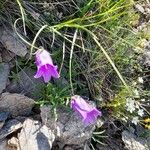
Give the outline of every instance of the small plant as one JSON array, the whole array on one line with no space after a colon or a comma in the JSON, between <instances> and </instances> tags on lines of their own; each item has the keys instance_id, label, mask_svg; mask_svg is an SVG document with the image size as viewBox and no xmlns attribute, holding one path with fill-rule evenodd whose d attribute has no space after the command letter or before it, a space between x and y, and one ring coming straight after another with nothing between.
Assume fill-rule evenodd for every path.
<instances>
[{"instance_id":1,"label":"small plant","mask_svg":"<svg viewBox=\"0 0 150 150\"><path fill-rule=\"evenodd\" d=\"M95 148L95 144L97 144L98 142L98 144L106 146L108 144L105 144L104 139L107 139L109 137L105 135L106 130L105 132L105 130L101 131L101 127L103 126L100 126L99 129L95 130L95 132L93 132L93 134L90 146L91 146L92 150L95 150L94 146Z\"/></svg>"},{"instance_id":2,"label":"small plant","mask_svg":"<svg viewBox=\"0 0 150 150\"><path fill-rule=\"evenodd\" d=\"M43 95L44 96L40 99L42 100L39 100L38 104L42 105L41 106L45 104L52 105L54 107L60 106L62 105L66 106L64 105L68 105L70 97L70 89L69 87L61 88L51 83L49 83L45 86L47 87L44 87L42 96Z\"/></svg>"}]
</instances>

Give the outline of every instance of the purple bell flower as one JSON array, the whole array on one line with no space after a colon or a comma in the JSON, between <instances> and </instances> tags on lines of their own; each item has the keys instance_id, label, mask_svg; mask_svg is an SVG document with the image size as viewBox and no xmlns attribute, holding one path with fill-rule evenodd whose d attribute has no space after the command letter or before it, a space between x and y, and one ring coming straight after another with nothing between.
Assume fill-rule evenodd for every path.
<instances>
[{"instance_id":1,"label":"purple bell flower","mask_svg":"<svg viewBox=\"0 0 150 150\"><path fill-rule=\"evenodd\" d=\"M51 77L57 78L61 77L60 76L57 70L57 66L54 65L51 57L49 52L45 50L41 49L37 51L36 54L36 58L37 72L35 76L33 77L36 78L41 78L39 77L43 76L44 80L46 83L50 81L51 79Z\"/></svg>"},{"instance_id":2,"label":"purple bell flower","mask_svg":"<svg viewBox=\"0 0 150 150\"><path fill-rule=\"evenodd\" d=\"M73 96L71 98L71 109L72 107L75 111L81 115L84 125L87 126L96 122L97 118L97 117L102 115L100 111L93 106L89 104L81 97L77 95Z\"/></svg>"}]
</instances>

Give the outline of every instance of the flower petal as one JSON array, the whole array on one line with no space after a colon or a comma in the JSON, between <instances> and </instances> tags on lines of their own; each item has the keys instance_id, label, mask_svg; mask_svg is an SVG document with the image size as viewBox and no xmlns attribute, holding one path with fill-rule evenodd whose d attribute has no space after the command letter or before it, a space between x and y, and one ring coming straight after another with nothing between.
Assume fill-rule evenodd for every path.
<instances>
[{"instance_id":1,"label":"flower petal","mask_svg":"<svg viewBox=\"0 0 150 150\"><path fill-rule=\"evenodd\" d=\"M37 50L36 57L36 63L39 67L40 66L44 65L49 64L53 65L53 62L51 57L48 51L44 50L39 50L38 52Z\"/></svg>"},{"instance_id":2,"label":"flower petal","mask_svg":"<svg viewBox=\"0 0 150 150\"><path fill-rule=\"evenodd\" d=\"M46 83L50 81L51 79L51 75L47 72L46 71L43 75L44 81Z\"/></svg>"},{"instance_id":3,"label":"flower petal","mask_svg":"<svg viewBox=\"0 0 150 150\"><path fill-rule=\"evenodd\" d=\"M43 74L42 75L44 79L44 83L45 81L46 83L50 81L51 77L50 71L48 69L47 65L45 65L41 67L43 71Z\"/></svg>"},{"instance_id":4,"label":"flower petal","mask_svg":"<svg viewBox=\"0 0 150 150\"><path fill-rule=\"evenodd\" d=\"M101 116L101 112L97 109L91 105L90 106L87 102L86 104L86 101L79 96L77 95L76 95L72 97L71 103L71 107L82 116L83 123L84 123L86 127L87 125L95 123L96 120L98 116Z\"/></svg>"},{"instance_id":5,"label":"flower petal","mask_svg":"<svg viewBox=\"0 0 150 150\"><path fill-rule=\"evenodd\" d=\"M86 119L87 115L87 111L81 110L79 106L75 103L72 103L72 107L76 112L80 114L83 120Z\"/></svg>"},{"instance_id":6,"label":"flower petal","mask_svg":"<svg viewBox=\"0 0 150 150\"><path fill-rule=\"evenodd\" d=\"M87 112L87 116L85 120L83 120L85 125L87 125L92 124L96 122L98 116L101 116L101 112L96 109L92 109L94 110L88 113Z\"/></svg>"},{"instance_id":7,"label":"flower petal","mask_svg":"<svg viewBox=\"0 0 150 150\"><path fill-rule=\"evenodd\" d=\"M36 53L36 60L35 62L37 66L38 70L35 76L33 77L38 78L42 76L43 76L45 82L51 81L50 80L52 75L55 78L59 78L60 76L57 70L57 66L53 65L53 62L49 52L43 49L39 49Z\"/></svg>"},{"instance_id":8,"label":"flower petal","mask_svg":"<svg viewBox=\"0 0 150 150\"><path fill-rule=\"evenodd\" d=\"M59 78L60 76L57 70L57 66L51 65L47 64L49 65L47 65L51 75L52 76L55 78Z\"/></svg>"},{"instance_id":9,"label":"flower petal","mask_svg":"<svg viewBox=\"0 0 150 150\"><path fill-rule=\"evenodd\" d=\"M74 100L74 103L76 103L76 106L80 107L80 109L84 110L84 111L88 111L88 112L91 111L93 109L93 106L90 105L83 98L77 95L74 96L72 96L72 98L71 99ZM73 101L72 102L73 102Z\"/></svg>"},{"instance_id":10,"label":"flower petal","mask_svg":"<svg viewBox=\"0 0 150 150\"><path fill-rule=\"evenodd\" d=\"M40 78L41 77L43 73L42 69L38 69L34 77L35 78Z\"/></svg>"}]
</instances>

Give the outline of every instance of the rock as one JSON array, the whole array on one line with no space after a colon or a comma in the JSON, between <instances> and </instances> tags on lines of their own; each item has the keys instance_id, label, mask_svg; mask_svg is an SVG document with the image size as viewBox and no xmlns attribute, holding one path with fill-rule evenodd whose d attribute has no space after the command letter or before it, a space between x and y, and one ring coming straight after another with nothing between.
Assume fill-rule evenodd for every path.
<instances>
[{"instance_id":1,"label":"rock","mask_svg":"<svg viewBox=\"0 0 150 150\"><path fill-rule=\"evenodd\" d=\"M91 149L87 143L84 145L84 150L91 150Z\"/></svg>"},{"instance_id":2,"label":"rock","mask_svg":"<svg viewBox=\"0 0 150 150\"><path fill-rule=\"evenodd\" d=\"M2 92L5 88L6 86L9 73L10 69L9 71L9 65L6 63L0 63L0 93L2 93Z\"/></svg>"},{"instance_id":3,"label":"rock","mask_svg":"<svg viewBox=\"0 0 150 150\"><path fill-rule=\"evenodd\" d=\"M125 148L129 150L149 150L146 140L135 136L135 135L127 131L123 131L122 134L122 139L125 145Z\"/></svg>"},{"instance_id":4,"label":"rock","mask_svg":"<svg viewBox=\"0 0 150 150\"><path fill-rule=\"evenodd\" d=\"M18 139L16 137L12 137L12 138L8 140L7 149L8 150L20 150L19 145Z\"/></svg>"},{"instance_id":5,"label":"rock","mask_svg":"<svg viewBox=\"0 0 150 150\"><path fill-rule=\"evenodd\" d=\"M0 52L0 64L2 61L2 57Z\"/></svg>"},{"instance_id":6,"label":"rock","mask_svg":"<svg viewBox=\"0 0 150 150\"><path fill-rule=\"evenodd\" d=\"M83 149L75 147L71 145L72 146L66 146L62 149L65 150L83 150ZM89 149L84 149L87 150Z\"/></svg>"},{"instance_id":7,"label":"rock","mask_svg":"<svg viewBox=\"0 0 150 150\"><path fill-rule=\"evenodd\" d=\"M27 119L23 124L23 127L21 131L18 135L18 137L20 148L22 150L50 150L52 148L52 144L55 138L54 134L44 125L43 127L39 121L35 121L31 119Z\"/></svg>"},{"instance_id":8,"label":"rock","mask_svg":"<svg viewBox=\"0 0 150 150\"><path fill-rule=\"evenodd\" d=\"M15 54L5 49L2 51L2 58L3 62L10 62L15 56Z\"/></svg>"},{"instance_id":9,"label":"rock","mask_svg":"<svg viewBox=\"0 0 150 150\"><path fill-rule=\"evenodd\" d=\"M2 128L4 124L6 119L8 118L9 114L8 112L1 112L0 115L0 130Z\"/></svg>"},{"instance_id":10,"label":"rock","mask_svg":"<svg viewBox=\"0 0 150 150\"><path fill-rule=\"evenodd\" d=\"M95 127L96 126L92 125L87 127L84 126L82 121L81 119L75 112L69 111L67 109L60 107L62 108L58 108L56 112L54 113L51 108L47 106L43 106L41 109L41 116L43 124L44 124L55 133L56 139L56 141L59 141L59 146L62 147L67 144L70 145L74 145L82 147L84 146L85 142L91 139L93 131L94 131Z\"/></svg>"},{"instance_id":11,"label":"rock","mask_svg":"<svg viewBox=\"0 0 150 150\"><path fill-rule=\"evenodd\" d=\"M43 80L41 79L36 79L34 78L35 72L35 71L30 68L24 68L23 70L18 73L18 80L14 79L11 83L7 88L6 90L11 93L21 93L27 96L35 99L39 99L42 95L42 90L44 85L45 85Z\"/></svg>"},{"instance_id":12,"label":"rock","mask_svg":"<svg viewBox=\"0 0 150 150\"><path fill-rule=\"evenodd\" d=\"M19 94L18 94L2 93L2 96L0 98L0 112L9 112L12 117L15 117L20 115L21 116L29 115L31 112L32 107L33 109L34 104L34 100L27 97L23 95Z\"/></svg>"},{"instance_id":13,"label":"rock","mask_svg":"<svg viewBox=\"0 0 150 150\"><path fill-rule=\"evenodd\" d=\"M0 150L6 150L7 142L7 140L2 140L4 141L0 141Z\"/></svg>"},{"instance_id":14,"label":"rock","mask_svg":"<svg viewBox=\"0 0 150 150\"><path fill-rule=\"evenodd\" d=\"M15 132L22 127L22 123L19 121L15 119L11 119L13 120L10 120L4 125L2 129L0 129L0 140L4 139L4 138L14 132Z\"/></svg>"},{"instance_id":15,"label":"rock","mask_svg":"<svg viewBox=\"0 0 150 150\"><path fill-rule=\"evenodd\" d=\"M14 31L9 28L4 27L6 28L1 27L0 30L1 35L0 40L4 47L8 50L12 52L21 57L24 57L27 53L27 48L25 44L24 45L23 41L21 41L15 33Z\"/></svg>"}]
</instances>

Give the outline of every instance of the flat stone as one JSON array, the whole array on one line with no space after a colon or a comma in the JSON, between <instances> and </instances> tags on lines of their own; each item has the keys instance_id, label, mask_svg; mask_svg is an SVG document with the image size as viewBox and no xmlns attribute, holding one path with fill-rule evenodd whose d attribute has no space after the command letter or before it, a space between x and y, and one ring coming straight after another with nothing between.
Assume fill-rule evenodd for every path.
<instances>
[{"instance_id":1,"label":"flat stone","mask_svg":"<svg viewBox=\"0 0 150 150\"><path fill-rule=\"evenodd\" d=\"M85 142L91 139L93 132L95 128L95 125L91 125L87 127L85 127L81 119L76 113L72 111L68 111L67 109L60 107L62 108L57 109L57 110L54 114L54 111L48 106L44 106L42 107L41 108L41 116L43 124L44 124L55 133L56 141L59 141L59 146L62 147L67 144L68 145L74 145L82 147L84 146Z\"/></svg>"},{"instance_id":2,"label":"flat stone","mask_svg":"<svg viewBox=\"0 0 150 150\"><path fill-rule=\"evenodd\" d=\"M31 120L33 119L28 119L23 123L23 127L21 131L18 135L18 137L20 148L22 150L50 150L52 148L52 144L55 138L54 134L44 125L43 127L39 121Z\"/></svg>"},{"instance_id":3,"label":"flat stone","mask_svg":"<svg viewBox=\"0 0 150 150\"><path fill-rule=\"evenodd\" d=\"M22 40L19 39L19 38L13 30L7 27L3 28L2 26L0 29L0 31L1 35L0 40L4 47L8 50L12 52L21 57L24 57L27 53L27 48L25 44L24 44Z\"/></svg>"},{"instance_id":4,"label":"flat stone","mask_svg":"<svg viewBox=\"0 0 150 150\"><path fill-rule=\"evenodd\" d=\"M34 100L27 97L23 95L19 94L3 93L2 94L0 98L0 112L9 112L12 117L21 116L25 116L30 114L31 112L32 107L33 109L34 104Z\"/></svg>"},{"instance_id":5,"label":"flat stone","mask_svg":"<svg viewBox=\"0 0 150 150\"><path fill-rule=\"evenodd\" d=\"M13 120L9 120L3 127L3 128L0 129L0 140L4 139L6 137L12 133L15 132L22 127L22 123L19 121L15 119L11 119Z\"/></svg>"},{"instance_id":6,"label":"flat stone","mask_svg":"<svg viewBox=\"0 0 150 150\"><path fill-rule=\"evenodd\" d=\"M41 79L35 79L34 76L36 72L30 68L25 68L17 74L18 78L18 80L16 80L14 79L7 88L6 90L11 93L21 93L27 96L35 99L40 99L38 98L42 97L42 92L41 92L44 86L45 85L43 80Z\"/></svg>"},{"instance_id":7,"label":"flat stone","mask_svg":"<svg viewBox=\"0 0 150 150\"><path fill-rule=\"evenodd\" d=\"M2 93L2 92L6 87L9 73L10 69L9 71L9 65L6 63L0 63L0 93Z\"/></svg>"}]
</instances>

